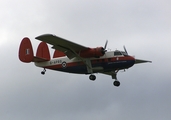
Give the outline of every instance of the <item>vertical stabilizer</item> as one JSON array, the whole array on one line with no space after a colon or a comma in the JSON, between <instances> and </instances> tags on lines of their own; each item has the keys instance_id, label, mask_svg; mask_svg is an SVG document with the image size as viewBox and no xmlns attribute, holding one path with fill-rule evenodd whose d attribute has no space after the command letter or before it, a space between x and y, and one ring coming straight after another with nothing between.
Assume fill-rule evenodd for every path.
<instances>
[{"instance_id":1,"label":"vertical stabilizer","mask_svg":"<svg viewBox=\"0 0 171 120\"><path fill-rule=\"evenodd\" d=\"M20 61L27 63L32 62L33 58L34 58L33 54L33 50L31 42L29 38L25 37L26 38L23 38L20 44L19 51L19 55L18 53Z\"/></svg>"},{"instance_id":2,"label":"vertical stabilizer","mask_svg":"<svg viewBox=\"0 0 171 120\"><path fill-rule=\"evenodd\" d=\"M37 50L36 57L39 58L44 59L42 60L49 61L50 59L50 54L49 49L46 43L45 42L41 42L38 47Z\"/></svg>"}]
</instances>

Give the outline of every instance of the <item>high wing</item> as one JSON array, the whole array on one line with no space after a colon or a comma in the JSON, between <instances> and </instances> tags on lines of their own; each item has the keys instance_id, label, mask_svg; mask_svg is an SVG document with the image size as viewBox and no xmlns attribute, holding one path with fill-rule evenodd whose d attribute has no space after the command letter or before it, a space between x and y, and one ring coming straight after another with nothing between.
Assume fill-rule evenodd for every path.
<instances>
[{"instance_id":1,"label":"high wing","mask_svg":"<svg viewBox=\"0 0 171 120\"><path fill-rule=\"evenodd\" d=\"M77 53L80 51L84 50L89 49L89 48L78 44L67 40L51 34L43 34L45 35L41 35L35 38L36 39L38 39L39 40L50 44L54 46L51 48L53 48L60 51L64 52L67 56L67 57L71 59L75 57L79 57Z\"/></svg>"}]
</instances>

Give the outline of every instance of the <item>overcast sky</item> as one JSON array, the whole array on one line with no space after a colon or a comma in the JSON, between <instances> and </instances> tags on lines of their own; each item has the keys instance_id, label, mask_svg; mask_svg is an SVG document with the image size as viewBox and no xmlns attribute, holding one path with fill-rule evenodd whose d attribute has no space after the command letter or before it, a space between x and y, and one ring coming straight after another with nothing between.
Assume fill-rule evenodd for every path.
<instances>
[{"instance_id":1,"label":"overcast sky","mask_svg":"<svg viewBox=\"0 0 171 120\"><path fill-rule=\"evenodd\" d=\"M171 0L99 0L95 2L91 0L40 0L0 0L0 43L1 65L0 69L1 73L0 78L0 120L55 120L59 119L64 120L92 120L96 119L101 120L107 119L128 120L171 120L171 29ZM123 45L125 45L129 54L141 59L151 60L153 63L135 65L124 72L118 72L118 79L121 83L121 87L113 87L113 81L110 76L96 74L97 80L93 82L89 80L88 75L78 75L59 72L48 70L44 76L39 73L44 69L35 67L33 63L28 64L20 62L18 58L18 49L22 38L27 36L31 39L33 46L35 52L39 43L39 41L34 38L45 33L51 33L56 35L86 46L93 47L104 46L106 39L109 41L107 48L113 50L123 50Z\"/></svg>"}]
</instances>

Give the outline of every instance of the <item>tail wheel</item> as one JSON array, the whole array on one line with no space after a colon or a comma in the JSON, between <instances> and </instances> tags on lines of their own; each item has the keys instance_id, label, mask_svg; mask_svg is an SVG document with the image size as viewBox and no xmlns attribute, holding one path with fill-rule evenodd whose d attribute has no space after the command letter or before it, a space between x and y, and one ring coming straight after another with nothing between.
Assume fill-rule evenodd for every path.
<instances>
[{"instance_id":1,"label":"tail wheel","mask_svg":"<svg viewBox=\"0 0 171 120\"><path fill-rule=\"evenodd\" d=\"M40 73L43 75L44 75L46 71L45 67L44 70Z\"/></svg>"},{"instance_id":2,"label":"tail wheel","mask_svg":"<svg viewBox=\"0 0 171 120\"><path fill-rule=\"evenodd\" d=\"M46 73L43 71L40 73L43 75Z\"/></svg>"}]
</instances>

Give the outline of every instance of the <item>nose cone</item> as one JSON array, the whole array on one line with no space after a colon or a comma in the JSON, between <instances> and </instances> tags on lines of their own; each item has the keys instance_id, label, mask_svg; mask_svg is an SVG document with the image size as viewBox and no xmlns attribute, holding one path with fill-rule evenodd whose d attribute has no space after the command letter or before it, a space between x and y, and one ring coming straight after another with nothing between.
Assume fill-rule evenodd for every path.
<instances>
[{"instance_id":1,"label":"nose cone","mask_svg":"<svg viewBox=\"0 0 171 120\"><path fill-rule=\"evenodd\" d=\"M135 59L135 64L144 63L148 62L152 63L152 61L145 60L139 59Z\"/></svg>"}]
</instances>

